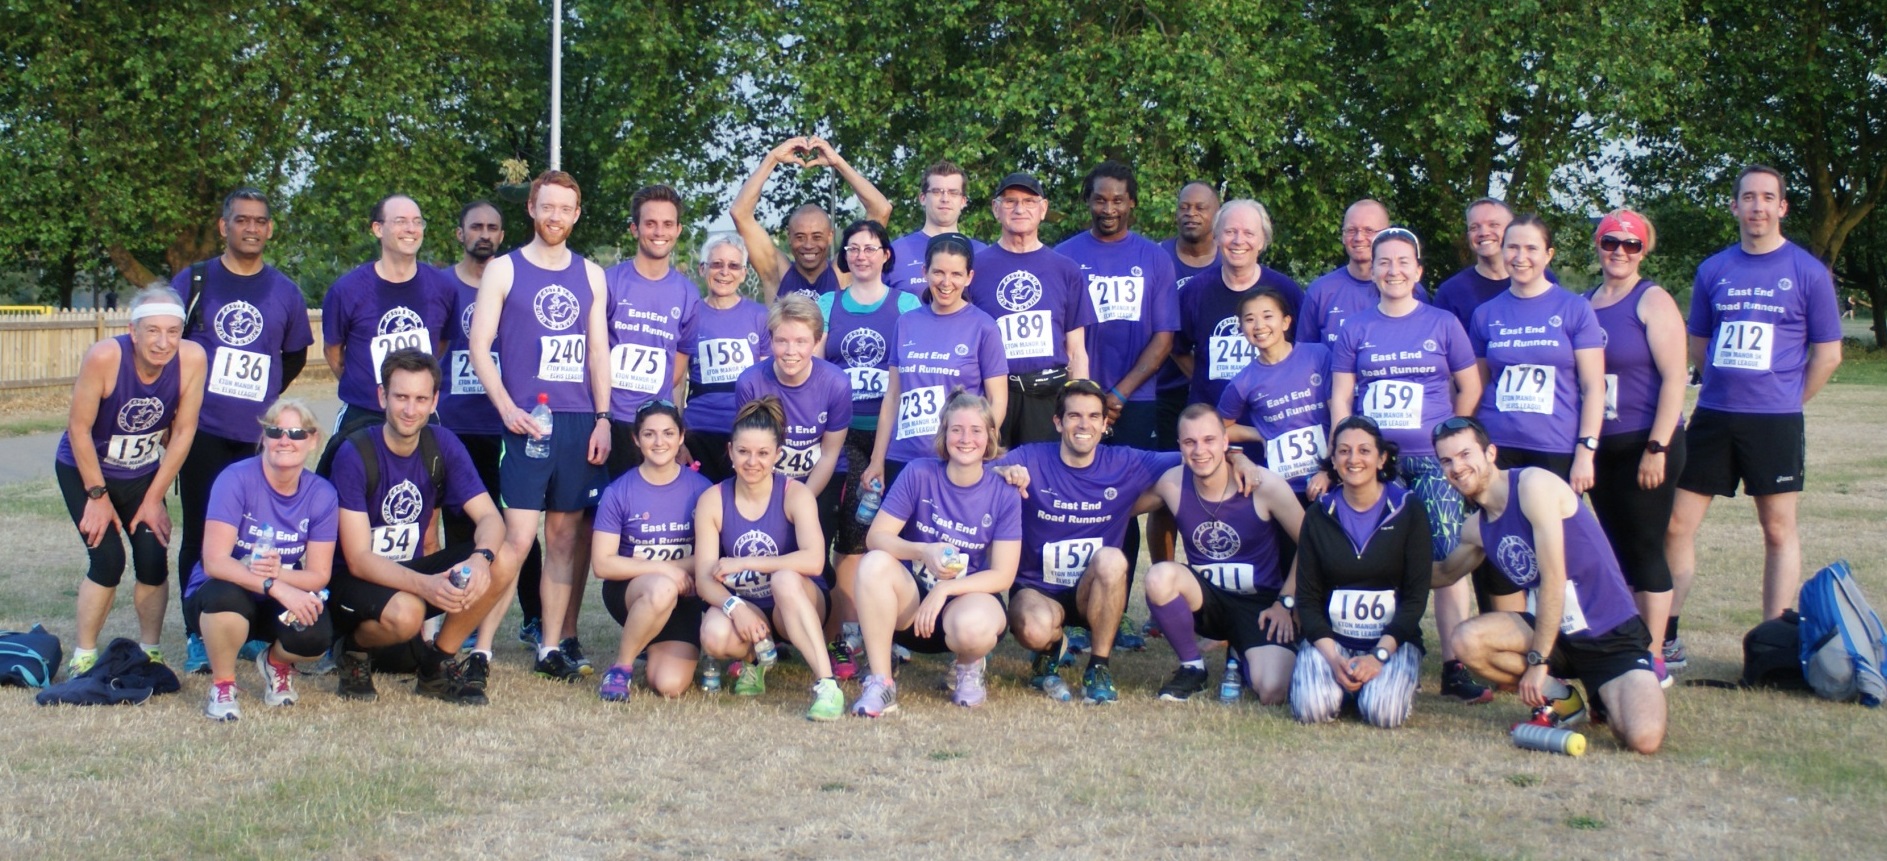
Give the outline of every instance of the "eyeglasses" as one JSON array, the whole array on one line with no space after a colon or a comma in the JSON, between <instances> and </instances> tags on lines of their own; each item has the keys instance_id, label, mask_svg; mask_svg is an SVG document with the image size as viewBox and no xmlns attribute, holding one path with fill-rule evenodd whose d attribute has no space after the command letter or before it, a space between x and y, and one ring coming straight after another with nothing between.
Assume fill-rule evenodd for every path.
<instances>
[{"instance_id":1,"label":"eyeglasses","mask_svg":"<svg viewBox=\"0 0 1887 861\"><path fill-rule=\"evenodd\" d=\"M705 264L707 269L715 271L739 271L745 268L745 264L729 261L717 261Z\"/></svg>"},{"instance_id":2,"label":"eyeglasses","mask_svg":"<svg viewBox=\"0 0 1887 861\"><path fill-rule=\"evenodd\" d=\"M1621 247L1629 254L1639 254L1643 252L1645 247L1644 243L1637 239L1623 239L1607 236L1599 239L1599 246L1602 251L1609 253L1618 251Z\"/></svg>"},{"instance_id":3,"label":"eyeglasses","mask_svg":"<svg viewBox=\"0 0 1887 861\"><path fill-rule=\"evenodd\" d=\"M284 437L296 442L304 441L315 435L315 430L299 427L285 427L273 425L264 425L263 432L267 439L280 439Z\"/></svg>"},{"instance_id":4,"label":"eyeglasses","mask_svg":"<svg viewBox=\"0 0 1887 861\"><path fill-rule=\"evenodd\" d=\"M423 229L426 223L424 218L417 217L413 218L405 218L403 217L384 222L383 223L394 228L399 229L416 228Z\"/></svg>"},{"instance_id":5,"label":"eyeglasses","mask_svg":"<svg viewBox=\"0 0 1887 861\"><path fill-rule=\"evenodd\" d=\"M923 193L945 199L958 198L963 198L966 196L964 191L955 189L946 189L926 188Z\"/></svg>"},{"instance_id":6,"label":"eyeglasses","mask_svg":"<svg viewBox=\"0 0 1887 861\"><path fill-rule=\"evenodd\" d=\"M874 254L878 253L884 250L883 246L870 246L848 245L842 249L848 256L858 256Z\"/></svg>"},{"instance_id":7,"label":"eyeglasses","mask_svg":"<svg viewBox=\"0 0 1887 861\"><path fill-rule=\"evenodd\" d=\"M1342 230L1342 236L1345 238L1374 238L1380 231L1374 228L1360 227L1347 228Z\"/></svg>"}]
</instances>

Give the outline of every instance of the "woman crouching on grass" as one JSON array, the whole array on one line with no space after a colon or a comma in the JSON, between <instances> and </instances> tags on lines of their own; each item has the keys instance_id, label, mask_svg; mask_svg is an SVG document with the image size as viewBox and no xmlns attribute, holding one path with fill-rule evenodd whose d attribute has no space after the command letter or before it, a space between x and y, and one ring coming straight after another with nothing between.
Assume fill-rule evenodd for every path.
<instances>
[{"instance_id":1,"label":"woman crouching on grass","mask_svg":"<svg viewBox=\"0 0 1887 861\"><path fill-rule=\"evenodd\" d=\"M701 623L706 606L696 594L692 554L694 539L693 514L700 497L713 483L695 471L681 469L676 460L685 436L680 414L666 399L644 402L634 417L636 443L641 455L641 464L614 481L605 492L597 510L592 542L592 564L600 580L605 607L624 629L616 662L604 675L597 694L605 701L627 701L631 696L634 658L647 649L646 681L650 688L665 697L679 697L691 683L697 663Z\"/></svg>"},{"instance_id":2,"label":"woman crouching on grass","mask_svg":"<svg viewBox=\"0 0 1887 861\"><path fill-rule=\"evenodd\" d=\"M745 403L736 415L728 447L735 476L702 492L695 509L695 571L697 595L714 607L702 617L700 641L712 658L745 661L733 688L738 695L755 696L765 692L765 672L772 661L773 631L780 630L805 659L815 676L809 720L835 720L843 714L843 695L834 679L822 632L828 605L822 576L824 543L814 494L798 481L774 472L783 438L784 409L778 398L768 394Z\"/></svg>"},{"instance_id":3,"label":"woman crouching on grass","mask_svg":"<svg viewBox=\"0 0 1887 861\"><path fill-rule=\"evenodd\" d=\"M294 662L319 660L334 639L326 602L317 594L328 586L338 533L338 498L332 484L304 468L309 456L320 449L319 421L311 410L299 400L279 399L264 413L261 454L225 468L213 485L205 523L203 555L186 584L184 613L199 616L213 680L203 712L212 720L233 721L240 717L234 671L240 649L247 639L273 640L275 645L256 656L269 706L289 706L299 699L293 685ZM253 550L265 539L275 550L258 555Z\"/></svg>"},{"instance_id":4,"label":"woman crouching on grass","mask_svg":"<svg viewBox=\"0 0 1887 861\"><path fill-rule=\"evenodd\" d=\"M939 457L911 461L890 488L865 540L870 551L859 563L856 600L870 671L852 713L873 718L896 709L896 688L892 676L892 643L923 653L955 653L953 703L972 708L985 701L984 660L1006 629L1006 611L999 597L1012 585L1019 564L1021 532L1020 492L983 465L1002 454L994 415L987 400L958 388L945 407L934 447Z\"/></svg>"}]
</instances>

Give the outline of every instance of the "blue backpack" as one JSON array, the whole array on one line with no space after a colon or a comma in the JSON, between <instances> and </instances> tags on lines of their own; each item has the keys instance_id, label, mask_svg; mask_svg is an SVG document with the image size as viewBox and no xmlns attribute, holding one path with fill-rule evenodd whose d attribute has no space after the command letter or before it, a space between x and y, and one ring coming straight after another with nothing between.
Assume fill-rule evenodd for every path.
<instances>
[{"instance_id":1,"label":"blue backpack","mask_svg":"<svg viewBox=\"0 0 1887 861\"><path fill-rule=\"evenodd\" d=\"M1887 663L1887 630L1861 594L1845 559L1825 567L1800 588L1800 656L1804 674L1811 688L1824 698L1839 701L1858 700L1864 707L1879 707L1887 696L1887 680L1883 680L1882 669Z\"/></svg>"},{"instance_id":2,"label":"blue backpack","mask_svg":"<svg viewBox=\"0 0 1887 861\"><path fill-rule=\"evenodd\" d=\"M36 624L29 632L0 632L0 686L8 685L43 688L49 684L61 665L63 650L57 637Z\"/></svg>"}]
</instances>

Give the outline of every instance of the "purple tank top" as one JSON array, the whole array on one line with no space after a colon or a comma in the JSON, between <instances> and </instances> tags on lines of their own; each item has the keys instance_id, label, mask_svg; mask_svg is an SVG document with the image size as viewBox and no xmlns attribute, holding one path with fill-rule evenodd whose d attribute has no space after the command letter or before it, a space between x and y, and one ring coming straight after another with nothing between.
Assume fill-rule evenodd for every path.
<instances>
[{"instance_id":1,"label":"purple tank top","mask_svg":"<svg viewBox=\"0 0 1887 861\"><path fill-rule=\"evenodd\" d=\"M1587 639L1600 637L1638 615L1630 589L1625 582L1611 545L1590 509L1581 503L1573 515L1562 521L1567 588L1560 628L1562 636ZM1508 470L1509 495L1507 504L1501 515L1490 522L1485 511L1479 512L1481 539L1487 558L1512 584L1532 591L1540 580L1533 526L1521 509L1519 483L1524 470ZM1533 595L1529 595L1529 610L1534 609Z\"/></svg>"},{"instance_id":2,"label":"purple tank top","mask_svg":"<svg viewBox=\"0 0 1887 861\"><path fill-rule=\"evenodd\" d=\"M1221 503L1208 505L1198 497L1192 475L1182 475L1180 504L1175 516L1192 567L1209 582L1224 591L1247 595L1280 589L1283 582L1278 566L1278 552L1275 523L1258 517L1250 498L1237 494Z\"/></svg>"},{"instance_id":3,"label":"purple tank top","mask_svg":"<svg viewBox=\"0 0 1887 861\"><path fill-rule=\"evenodd\" d=\"M776 298L798 293L816 301L820 295L836 292L839 288L836 268L829 262L815 279L809 280L794 266L789 265L782 277Z\"/></svg>"},{"instance_id":4,"label":"purple tank top","mask_svg":"<svg viewBox=\"0 0 1887 861\"><path fill-rule=\"evenodd\" d=\"M442 362L444 377L437 413L444 426L461 435L471 434L496 436L503 432L502 422L472 368L470 360L469 334L478 288L461 280L452 265L440 268L441 277L454 286L455 297L452 316L447 325L447 353ZM494 340L493 353L495 358L500 349Z\"/></svg>"},{"instance_id":5,"label":"purple tank top","mask_svg":"<svg viewBox=\"0 0 1887 861\"><path fill-rule=\"evenodd\" d=\"M594 410L587 374L587 318L594 300L584 259L571 251L569 265L561 271L544 270L528 260L520 248L508 254L513 266L513 283L504 303L495 343L499 348L501 378L510 397L521 409L533 409L538 393L548 394L552 412L590 413Z\"/></svg>"},{"instance_id":6,"label":"purple tank top","mask_svg":"<svg viewBox=\"0 0 1887 861\"><path fill-rule=\"evenodd\" d=\"M1657 285L1649 279L1641 278L1626 297L1607 307L1593 309L1605 335L1606 409L1601 431L1602 436L1642 431L1651 428L1654 420L1663 379L1651 355L1647 331L1636 311L1646 290ZM1593 299L1599 291L1595 289L1585 294L1588 300Z\"/></svg>"},{"instance_id":7,"label":"purple tank top","mask_svg":"<svg viewBox=\"0 0 1887 861\"><path fill-rule=\"evenodd\" d=\"M130 334L114 337L120 351L119 367L113 392L101 399L91 429L92 442L104 479L122 480L142 477L156 470L164 453L159 441L174 419L173 406L179 398L180 362L175 358L162 367L156 381L147 385L137 375L135 356ZM61 436L56 455L58 463L76 467L68 433Z\"/></svg>"},{"instance_id":8,"label":"purple tank top","mask_svg":"<svg viewBox=\"0 0 1887 861\"><path fill-rule=\"evenodd\" d=\"M890 343L895 334L897 320L906 309L900 291L888 290L878 304L866 310L853 310L848 301L849 290L834 294L829 302L820 302L822 309L827 309L827 333L824 358L843 370L851 384L852 398L851 427L863 430L875 430L884 395L887 389L891 356Z\"/></svg>"},{"instance_id":9,"label":"purple tank top","mask_svg":"<svg viewBox=\"0 0 1887 861\"><path fill-rule=\"evenodd\" d=\"M728 479L720 484L722 503L722 527L720 533L720 551L722 556L732 558L757 557L775 557L797 552L797 532L784 511L784 498L789 478L775 472L766 511L758 518L750 520L741 514L735 500L738 477ZM735 578L730 591L769 613L773 605L770 576L752 571L741 571Z\"/></svg>"}]
</instances>

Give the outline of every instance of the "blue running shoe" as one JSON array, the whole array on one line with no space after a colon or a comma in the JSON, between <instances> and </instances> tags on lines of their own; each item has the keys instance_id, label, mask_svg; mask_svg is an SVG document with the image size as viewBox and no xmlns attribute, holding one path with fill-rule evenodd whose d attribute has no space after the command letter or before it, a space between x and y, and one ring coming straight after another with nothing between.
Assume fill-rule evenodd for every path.
<instances>
[{"instance_id":1,"label":"blue running shoe","mask_svg":"<svg viewBox=\"0 0 1887 861\"><path fill-rule=\"evenodd\" d=\"M517 637L520 642L535 648L541 645L541 619L535 618L527 618L520 626Z\"/></svg>"},{"instance_id":2,"label":"blue running shoe","mask_svg":"<svg viewBox=\"0 0 1887 861\"><path fill-rule=\"evenodd\" d=\"M1091 634L1087 628L1076 626L1065 626L1064 631L1064 641L1066 645L1066 655L1070 656L1089 651L1091 644Z\"/></svg>"},{"instance_id":3,"label":"blue running shoe","mask_svg":"<svg viewBox=\"0 0 1887 861\"><path fill-rule=\"evenodd\" d=\"M1139 633L1137 624L1124 612L1115 639L1115 648L1136 651L1144 650L1146 646L1145 637Z\"/></svg>"},{"instance_id":4,"label":"blue running shoe","mask_svg":"<svg viewBox=\"0 0 1887 861\"><path fill-rule=\"evenodd\" d=\"M1084 702L1091 704L1107 704L1117 702L1118 698L1117 691L1108 666L1091 664L1086 670L1083 678Z\"/></svg>"},{"instance_id":5,"label":"blue running shoe","mask_svg":"<svg viewBox=\"0 0 1887 861\"><path fill-rule=\"evenodd\" d=\"M246 662L254 661L258 655L262 654L269 649L270 644L264 641L256 640L250 640L245 642L239 651L239 661Z\"/></svg>"},{"instance_id":6,"label":"blue running shoe","mask_svg":"<svg viewBox=\"0 0 1887 861\"><path fill-rule=\"evenodd\" d=\"M192 634L187 637L185 669L186 674L207 674L210 670L206 647L200 635Z\"/></svg>"}]
</instances>

